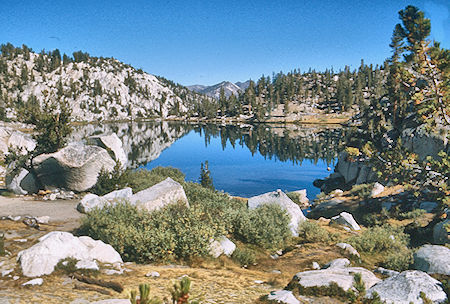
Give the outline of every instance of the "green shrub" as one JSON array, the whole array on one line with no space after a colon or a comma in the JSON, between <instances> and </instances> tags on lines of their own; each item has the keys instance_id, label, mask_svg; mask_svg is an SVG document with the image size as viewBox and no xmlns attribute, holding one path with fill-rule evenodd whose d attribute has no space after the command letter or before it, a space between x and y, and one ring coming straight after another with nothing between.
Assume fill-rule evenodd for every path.
<instances>
[{"instance_id":1,"label":"green shrub","mask_svg":"<svg viewBox=\"0 0 450 304\"><path fill-rule=\"evenodd\" d=\"M408 212L400 213L399 216L400 219L416 219L422 216L426 213L426 211L422 209L415 209L413 210Z\"/></svg>"},{"instance_id":2,"label":"green shrub","mask_svg":"<svg viewBox=\"0 0 450 304\"><path fill-rule=\"evenodd\" d=\"M376 253L390 251L397 251L402 250L406 248L409 242L409 236L403 232L403 229L390 226L391 225L383 225L369 228L360 234L356 236L351 237L348 241L351 245L355 247L359 252L370 253Z\"/></svg>"},{"instance_id":3,"label":"green shrub","mask_svg":"<svg viewBox=\"0 0 450 304\"><path fill-rule=\"evenodd\" d=\"M413 261L413 255L411 250L407 248L398 251L396 251L389 253L381 264L382 268L383 267L401 272L401 271L408 270Z\"/></svg>"},{"instance_id":4,"label":"green shrub","mask_svg":"<svg viewBox=\"0 0 450 304\"><path fill-rule=\"evenodd\" d=\"M371 196L371 192L373 188L373 184L361 184L351 187L353 188L349 191L349 195L356 196L357 196L364 199L368 198Z\"/></svg>"},{"instance_id":5,"label":"green shrub","mask_svg":"<svg viewBox=\"0 0 450 304\"><path fill-rule=\"evenodd\" d=\"M207 214L211 225L216 229L224 234L234 233L234 226L237 217L244 213L248 212L246 204L235 199L230 199L229 195L203 187L196 183L189 182L184 185L185 192L191 207L198 209L202 213Z\"/></svg>"},{"instance_id":6,"label":"green shrub","mask_svg":"<svg viewBox=\"0 0 450 304\"><path fill-rule=\"evenodd\" d=\"M232 256L233 261L237 262L241 266L248 266L253 265L256 261L256 257L254 251L250 249L244 248L246 249L240 249L238 246L233 253Z\"/></svg>"},{"instance_id":7,"label":"green shrub","mask_svg":"<svg viewBox=\"0 0 450 304\"><path fill-rule=\"evenodd\" d=\"M301 242L304 243L328 242L330 239L330 233L325 229L315 222L310 220L306 220L299 224L298 231L299 237Z\"/></svg>"},{"instance_id":8,"label":"green shrub","mask_svg":"<svg viewBox=\"0 0 450 304\"><path fill-rule=\"evenodd\" d=\"M256 209L241 213L236 217L234 234L236 237L244 242L254 244L269 249L274 249L282 247L291 237L291 233L288 226L289 220L288 214L277 205L273 204L269 204L256 208Z\"/></svg>"},{"instance_id":9,"label":"green shrub","mask_svg":"<svg viewBox=\"0 0 450 304\"><path fill-rule=\"evenodd\" d=\"M125 203L94 210L85 217L80 228L80 233L89 235L95 239L99 239L113 246L125 260L145 263L164 260L181 259L188 259L195 256L204 256L208 254L209 239L219 236L217 232L198 210L186 208L184 204L176 204L168 206L161 210L150 213Z\"/></svg>"}]
</instances>

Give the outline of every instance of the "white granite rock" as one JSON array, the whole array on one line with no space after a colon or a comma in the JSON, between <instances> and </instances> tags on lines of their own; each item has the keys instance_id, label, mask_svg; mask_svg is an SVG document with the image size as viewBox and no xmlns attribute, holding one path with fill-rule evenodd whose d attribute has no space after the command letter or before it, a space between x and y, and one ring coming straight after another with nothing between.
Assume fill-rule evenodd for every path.
<instances>
[{"instance_id":1,"label":"white granite rock","mask_svg":"<svg viewBox=\"0 0 450 304\"><path fill-rule=\"evenodd\" d=\"M283 290L280 290L276 291L272 291L266 298L270 301L274 301L275 303L292 304L300 304L301 302L297 299L295 297L292 292L293 291Z\"/></svg>"},{"instance_id":2,"label":"white granite rock","mask_svg":"<svg viewBox=\"0 0 450 304\"><path fill-rule=\"evenodd\" d=\"M333 282L346 291L353 287L354 277L354 273L360 273L366 288L367 289L381 281L369 270L359 267L341 267L339 268L331 268L319 270L315 270L300 272L295 275L290 284L294 284L294 286L298 284L304 287L329 286Z\"/></svg>"},{"instance_id":3,"label":"white granite rock","mask_svg":"<svg viewBox=\"0 0 450 304\"><path fill-rule=\"evenodd\" d=\"M236 245L230 240L226 237L222 236L212 241L209 246L209 254L215 258L217 258L221 255L224 254L229 257L232 255L236 248Z\"/></svg>"},{"instance_id":4,"label":"white granite rock","mask_svg":"<svg viewBox=\"0 0 450 304\"><path fill-rule=\"evenodd\" d=\"M350 265L350 261L348 259L344 258L340 258L333 260L329 262L323 267L324 269L331 268L339 268L346 267Z\"/></svg>"},{"instance_id":5,"label":"white granite rock","mask_svg":"<svg viewBox=\"0 0 450 304\"><path fill-rule=\"evenodd\" d=\"M372 190L371 191L371 196L372 198L377 196L382 193L385 189L385 187L381 184L377 182L374 185Z\"/></svg>"},{"instance_id":6,"label":"white granite rock","mask_svg":"<svg viewBox=\"0 0 450 304\"><path fill-rule=\"evenodd\" d=\"M44 186L49 187L63 188L68 190L81 191L86 191L96 184L98 176L102 169L108 171L112 171L115 165L114 161L105 149L95 146L88 146L81 143L73 143L54 153L48 154L43 154L36 157L33 162L38 178Z\"/></svg>"},{"instance_id":7,"label":"white granite rock","mask_svg":"<svg viewBox=\"0 0 450 304\"><path fill-rule=\"evenodd\" d=\"M113 204L120 201L130 199L133 194L131 188L128 187L123 189L114 191L100 197L94 194L90 193L84 196L77 206L77 210L82 213L86 213L89 212L95 208L99 208L100 209L109 204Z\"/></svg>"},{"instance_id":8,"label":"white granite rock","mask_svg":"<svg viewBox=\"0 0 450 304\"><path fill-rule=\"evenodd\" d=\"M331 220L330 224L334 224L347 226L353 230L360 230L360 227L354 219L352 215L349 213L345 212L341 212L340 214L331 218Z\"/></svg>"},{"instance_id":9,"label":"white granite rock","mask_svg":"<svg viewBox=\"0 0 450 304\"><path fill-rule=\"evenodd\" d=\"M151 211L158 210L168 205L173 204L180 202L184 204L189 208L189 204L185 193L183 187L178 183L169 177L161 182L151 187L141 191L131 196L130 203L146 210Z\"/></svg>"},{"instance_id":10,"label":"white granite rock","mask_svg":"<svg viewBox=\"0 0 450 304\"><path fill-rule=\"evenodd\" d=\"M41 278L37 278L32 280L31 280L22 284L22 286L31 286L42 285L43 283L43 279Z\"/></svg>"},{"instance_id":11,"label":"white granite rock","mask_svg":"<svg viewBox=\"0 0 450 304\"><path fill-rule=\"evenodd\" d=\"M450 249L444 246L434 245L422 245L414 254L414 269L423 271L430 274L437 274L450 275Z\"/></svg>"},{"instance_id":12,"label":"white granite rock","mask_svg":"<svg viewBox=\"0 0 450 304\"><path fill-rule=\"evenodd\" d=\"M447 297L442 288L442 284L424 272L413 270L409 270L390 277L376 284L367 290L366 297L371 297L372 293L375 292L379 295L382 301L386 301L387 304L397 304L424 303L420 297L420 292L424 292L427 297L434 303L440 303L445 301Z\"/></svg>"},{"instance_id":13,"label":"white granite rock","mask_svg":"<svg viewBox=\"0 0 450 304\"><path fill-rule=\"evenodd\" d=\"M96 260L105 263L109 263L122 262L120 255L109 245L102 242L94 240L86 236L76 237L67 232L53 231L40 238L38 243L29 248L18 253L18 260L21 266L23 274L28 277L36 277L52 273L55 267L59 261L68 258L73 258L79 260Z\"/></svg>"}]
</instances>

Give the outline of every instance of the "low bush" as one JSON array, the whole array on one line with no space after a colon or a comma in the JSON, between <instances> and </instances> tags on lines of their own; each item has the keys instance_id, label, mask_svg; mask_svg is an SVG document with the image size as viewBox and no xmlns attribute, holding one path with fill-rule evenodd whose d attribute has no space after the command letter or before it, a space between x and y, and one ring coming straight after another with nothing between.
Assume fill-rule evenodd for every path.
<instances>
[{"instance_id":1,"label":"low bush","mask_svg":"<svg viewBox=\"0 0 450 304\"><path fill-rule=\"evenodd\" d=\"M88 235L95 239L99 239L113 246L125 260L145 263L157 261L166 261L176 259L188 259L195 256L207 256L210 239L218 236L218 232L199 210L189 209L184 204L176 204L168 206L161 210L150 213L143 210L139 210L134 206L125 203L94 210L87 214L80 228L80 233Z\"/></svg>"},{"instance_id":2,"label":"low bush","mask_svg":"<svg viewBox=\"0 0 450 304\"><path fill-rule=\"evenodd\" d=\"M311 243L322 242L326 243L330 241L335 236L331 236L329 232L314 221L307 220L302 222L299 226L298 229L299 238L301 243Z\"/></svg>"},{"instance_id":3,"label":"low bush","mask_svg":"<svg viewBox=\"0 0 450 304\"><path fill-rule=\"evenodd\" d=\"M408 270L413 261L413 257L412 250L411 250L407 248L402 249L402 250L389 253L384 260L380 264L380 266L397 271L402 272L400 271Z\"/></svg>"},{"instance_id":4,"label":"low bush","mask_svg":"<svg viewBox=\"0 0 450 304\"><path fill-rule=\"evenodd\" d=\"M414 220L421 217L422 216L426 213L426 211L422 209L415 209L413 210L408 212L404 212L399 214L399 219L414 219Z\"/></svg>"},{"instance_id":5,"label":"low bush","mask_svg":"<svg viewBox=\"0 0 450 304\"><path fill-rule=\"evenodd\" d=\"M223 232L221 234L232 234L234 231L234 226L237 219L240 215L248 212L246 204L236 199L232 199L226 194L203 187L199 184L189 182L184 185L185 192L191 207L198 209L202 213L207 214L210 219L210 224L218 230Z\"/></svg>"},{"instance_id":6,"label":"low bush","mask_svg":"<svg viewBox=\"0 0 450 304\"><path fill-rule=\"evenodd\" d=\"M360 234L356 236L351 237L348 241L351 245L355 247L359 252L370 253L376 253L388 251L397 251L406 248L409 243L409 236L403 232L403 229L399 227L395 227L388 225L381 226L377 226L369 228Z\"/></svg>"},{"instance_id":7,"label":"low bush","mask_svg":"<svg viewBox=\"0 0 450 304\"><path fill-rule=\"evenodd\" d=\"M253 210L249 210L240 214L236 218L234 229L234 235L243 242L254 244L267 249L276 249L282 247L291 237L291 233L288 226L289 220L288 214L277 205L271 204L267 204Z\"/></svg>"},{"instance_id":8,"label":"low bush","mask_svg":"<svg viewBox=\"0 0 450 304\"><path fill-rule=\"evenodd\" d=\"M355 196L365 199L370 197L371 196L371 192L373 188L373 184L360 184L352 187L353 188L349 191L349 195Z\"/></svg>"},{"instance_id":9,"label":"low bush","mask_svg":"<svg viewBox=\"0 0 450 304\"><path fill-rule=\"evenodd\" d=\"M232 259L242 267L247 266L253 265L256 261L256 256L253 250L245 248L246 249L240 249L238 246L233 253L232 255Z\"/></svg>"}]
</instances>

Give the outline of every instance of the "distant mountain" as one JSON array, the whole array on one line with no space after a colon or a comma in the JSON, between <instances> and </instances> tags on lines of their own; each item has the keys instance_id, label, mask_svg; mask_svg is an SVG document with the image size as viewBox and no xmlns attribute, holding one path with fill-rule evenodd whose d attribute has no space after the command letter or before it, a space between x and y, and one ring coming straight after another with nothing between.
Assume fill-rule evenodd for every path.
<instances>
[{"instance_id":1,"label":"distant mountain","mask_svg":"<svg viewBox=\"0 0 450 304\"><path fill-rule=\"evenodd\" d=\"M188 86L187 88L193 91L218 99L220 95L221 88L223 88L227 98L233 94L236 96L238 96L240 92L244 91L249 85L249 81L243 82L238 82L235 84L231 82L227 81L222 82L211 86L197 85Z\"/></svg>"},{"instance_id":2,"label":"distant mountain","mask_svg":"<svg viewBox=\"0 0 450 304\"><path fill-rule=\"evenodd\" d=\"M243 91L248 88L250 84L250 80L248 80L244 82L236 82L235 85L236 85Z\"/></svg>"}]
</instances>

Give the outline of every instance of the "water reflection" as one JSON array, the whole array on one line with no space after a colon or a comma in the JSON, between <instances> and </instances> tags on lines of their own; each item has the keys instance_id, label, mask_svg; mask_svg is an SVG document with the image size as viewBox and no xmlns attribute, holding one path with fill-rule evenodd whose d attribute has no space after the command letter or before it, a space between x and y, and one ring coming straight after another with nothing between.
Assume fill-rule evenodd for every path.
<instances>
[{"instance_id":1,"label":"water reflection","mask_svg":"<svg viewBox=\"0 0 450 304\"><path fill-rule=\"evenodd\" d=\"M119 123L99 125L90 125L78 127L74 135L74 140L80 140L92 135L116 133L122 141L129 160L127 164L129 168L144 167L150 169L158 165L178 167L186 174L187 180L195 181L199 178L200 163L208 159L216 188L233 194L247 197L279 188L288 191L307 188L310 199L320 191L312 186L312 181L317 178L322 178L328 175L327 167L332 167L347 135L347 130L339 127L329 127L306 125L245 124L229 125L207 124L191 124L179 122L153 121L137 123Z\"/></svg>"}]
</instances>

